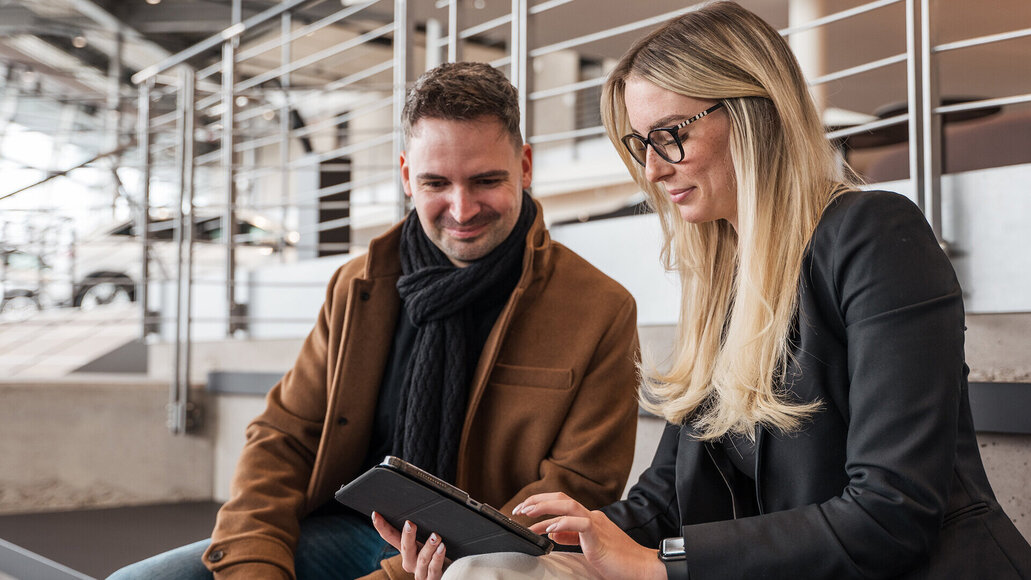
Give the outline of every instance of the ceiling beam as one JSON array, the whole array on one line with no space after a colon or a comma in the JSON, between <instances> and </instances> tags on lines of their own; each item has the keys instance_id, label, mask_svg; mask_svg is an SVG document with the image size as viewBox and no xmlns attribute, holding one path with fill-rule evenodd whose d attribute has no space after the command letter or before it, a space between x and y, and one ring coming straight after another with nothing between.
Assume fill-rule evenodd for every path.
<instances>
[{"instance_id":1,"label":"ceiling beam","mask_svg":"<svg viewBox=\"0 0 1031 580\"><path fill-rule=\"evenodd\" d=\"M110 13L91 0L60 0L106 29L113 32L121 34L125 39L139 43L147 47L147 49L154 52L158 59L168 58L171 54L161 46L148 40L144 35Z\"/></svg>"}]
</instances>

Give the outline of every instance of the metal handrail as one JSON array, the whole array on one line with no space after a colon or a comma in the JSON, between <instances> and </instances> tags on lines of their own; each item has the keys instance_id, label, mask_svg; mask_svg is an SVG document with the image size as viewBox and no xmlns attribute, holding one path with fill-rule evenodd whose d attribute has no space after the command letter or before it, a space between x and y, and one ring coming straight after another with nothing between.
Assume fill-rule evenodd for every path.
<instances>
[{"instance_id":1,"label":"metal handrail","mask_svg":"<svg viewBox=\"0 0 1031 580\"><path fill-rule=\"evenodd\" d=\"M907 0L878 0L869 3L841 11L798 25L782 29L779 31L782 36L787 36L814 29L824 25L844 20L854 16L875 10L884 7L906 1Z\"/></svg>"},{"instance_id":2,"label":"metal handrail","mask_svg":"<svg viewBox=\"0 0 1031 580\"><path fill-rule=\"evenodd\" d=\"M382 183L390 178L393 173L393 166L388 170L375 173L365 179L353 180L341 184L318 189L314 192L317 198L338 193L349 191L362 186ZM331 203L329 202L319 202L322 203ZM371 204L362 204L366 206Z\"/></svg>"},{"instance_id":3,"label":"metal handrail","mask_svg":"<svg viewBox=\"0 0 1031 580\"><path fill-rule=\"evenodd\" d=\"M245 90L256 86L287 73L294 72L320 61L365 44L369 41L379 38L393 32L393 23L380 27L347 41L325 49L302 59L297 60L287 65L282 66L237 84L236 90Z\"/></svg>"},{"instance_id":4,"label":"metal handrail","mask_svg":"<svg viewBox=\"0 0 1031 580\"><path fill-rule=\"evenodd\" d=\"M590 88L601 86L605 84L607 77L603 76L587 80L568 84L544 90L536 91L529 94L529 100L535 101L571 93Z\"/></svg>"},{"instance_id":5,"label":"metal handrail","mask_svg":"<svg viewBox=\"0 0 1031 580\"><path fill-rule=\"evenodd\" d=\"M382 0L370 0L364 3L352 6L339 11L290 33L285 40L281 38L257 45L241 52L238 57L238 62L244 62L269 50L277 48L283 44L295 41L330 25L346 19L380 2Z\"/></svg>"},{"instance_id":6,"label":"metal handrail","mask_svg":"<svg viewBox=\"0 0 1031 580\"><path fill-rule=\"evenodd\" d=\"M497 28L511 23L513 18L511 13L472 26L459 32L458 37L461 40L465 40L483 32ZM566 4L574 2L576 0L551 0L546 2L542 2L531 7L527 11L531 15L539 14ZM433 46L439 49L448 45L448 39L445 37L437 40ZM450 2L446 1L442 3L438 2L436 8L442 8L448 6Z\"/></svg>"},{"instance_id":7,"label":"metal handrail","mask_svg":"<svg viewBox=\"0 0 1031 580\"><path fill-rule=\"evenodd\" d=\"M826 133L825 137L830 140L842 138L900 124L908 123L910 119L908 112L898 115L845 128L832 131Z\"/></svg>"},{"instance_id":8,"label":"metal handrail","mask_svg":"<svg viewBox=\"0 0 1031 580\"><path fill-rule=\"evenodd\" d=\"M286 136L292 138L308 136L338 124L346 122L364 115L387 107L392 104L392 98L388 97L371 103L370 104L320 122L308 125L303 128L291 130ZM253 148L249 146L252 142L246 142L237 145L234 151L239 152L246 151ZM260 146L272 143L262 143Z\"/></svg>"},{"instance_id":9,"label":"metal handrail","mask_svg":"<svg viewBox=\"0 0 1031 580\"><path fill-rule=\"evenodd\" d=\"M985 45L1010 40L1031 36L1031 28L989 35L958 41L938 45L932 48L932 53L941 53L953 50Z\"/></svg>"},{"instance_id":10,"label":"metal handrail","mask_svg":"<svg viewBox=\"0 0 1031 580\"><path fill-rule=\"evenodd\" d=\"M979 100L949 105L942 105L934 108L933 112L940 115L955 112L998 107L1031 102L1031 93L1026 94L1005 97Z\"/></svg>"},{"instance_id":11,"label":"metal handrail","mask_svg":"<svg viewBox=\"0 0 1031 580\"><path fill-rule=\"evenodd\" d=\"M606 30L581 36L528 51L529 57L534 58L617 36L645 28L657 25L692 11L699 9L705 3L699 3L688 7L672 11L653 17L633 22Z\"/></svg>"},{"instance_id":12,"label":"metal handrail","mask_svg":"<svg viewBox=\"0 0 1031 580\"><path fill-rule=\"evenodd\" d=\"M389 60L357 72L332 82L325 87L310 94L303 98L292 101L295 106L301 104L308 103L329 92L341 90L358 82L390 70L393 68L393 62ZM245 120L256 117L258 113L253 113L241 118Z\"/></svg>"},{"instance_id":13,"label":"metal handrail","mask_svg":"<svg viewBox=\"0 0 1031 580\"><path fill-rule=\"evenodd\" d=\"M605 130L603 126L597 126L577 130L548 134L531 136L529 140L530 144L539 144L601 135L605 135Z\"/></svg>"},{"instance_id":14,"label":"metal handrail","mask_svg":"<svg viewBox=\"0 0 1031 580\"><path fill-rule=\"evenodd\" d=\"M158 75L185 63L190 59L216 47L221 45L225 41L237 38L247 30L262 24L305 4L315 2L319 0L283 0L280 4L273 6L258 14L239 23L235 24L216 34L156 64L146 68L133 75L131 79L133 83L138 85Z\"/></svg>"},{"instance_id":15,"label":"metal handrail","mask_svg":"<svg viewBox=\"0 0 1031 580\"><path fill-rule=\"evenodd\" d=\"M895 55L844 69L815 78L808 81L809 86L814 86L849 77L897 64L906 62L909 56L905 53Z\"/></svg>"},{"instance_id":16,"label":"metal handrail","mask_svg":"<svg viewBox=\"0 0 1031 580\"><path fill-rule=\"evenodd\" d=\"M290 166L294 168L308 166L360 151L368 150L374 147L387 144L393 141L394 135L388 133L378 138L366 140L361 142L340 147L321 154L309 154L291 162Z\"/></svg>"}]
</instances>

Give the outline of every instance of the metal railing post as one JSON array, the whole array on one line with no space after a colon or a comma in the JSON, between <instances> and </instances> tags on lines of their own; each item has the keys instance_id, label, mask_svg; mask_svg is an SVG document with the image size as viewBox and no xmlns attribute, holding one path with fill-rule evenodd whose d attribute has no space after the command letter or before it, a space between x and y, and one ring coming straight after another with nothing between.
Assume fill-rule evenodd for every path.
<instances>
[{"instance_id":1,"label":"metal railing post","mask_svg":"<svg viewBox=\"0 0 1031 580\"><path fill-rule=\"evenodd\" d=\"M223 169L223 181L225 189L225 210L221 219L221 225L225 246L225 268L226 284L225 288L226 310L226 337L232 337L237 329L242 327L235 318L237 310L235 286L236 258L235 228L236 218L236 189L234 164L235 126L235 52L237 39L233 38L223 43L222 72L222 116L221 160Z\"/></svg>"},{"instance_id":2,"label":"metal railing post","mask_svg":"<svg viewBox=\"0 0 1031 580\"><path fill-rule=\"evenodd\" d=\"M124 38L121 30L114 33L114 49L108 64L108 82L104 125L106 133L105 139L107 143L106 150L115 151L123 144L120 134L121 128L121 97L120 92ZM112 193L111 198L111 218L116 217L117 203L119 195L118 184L116 180L111 180ZM115 165L120 157L115 156Z\"/></svg>"},{"instance_id":3,"label":"metal railing post","mask_svg":"<svg viewBox=\"0 0 1031 580\"><path fill-rule=\"evenodd\" d=\"M398 161L404 148L404 138L398 122L401 116L405 101L407 87L412 78L412 63L409 57L413 49L412 32L412 23L409 5L406 0L395 0L394 7L393 74L393 113L394 125L393 146L394 180L398 198L397 199L395 221L399 221L404 218L406 211L406 198L403 191L400 167Z\"/></svg>"},{"instance_id":4,"label":"metal railing post","mask_svg":"<svg viewBox=\"0 0 1031 580\"><path fill-rule=\"evenodd\" d=\"M518 90L518 102L521 113L520 131L525 141L529 142L530 134L532 113L528 96L531 90L530 84L532 77L528 70L529 61L528 32L529 9L528 0L512 0L511 39L511 63L510 67L511 75L511 80Z\"/></svg>"},{"instance_id":5,"label":"metal railing post","mask_svg":"<svg viewBox=\"0 0 1031 580\"><path fill-rule=\"evenodd\" d=\"M923 128L922 67L922 42L920 13L922 0L906 0L907 86L908 131L909 153L909 175L916 201L921 210L925 210L924 193L925 185L924 181Z\"/></svg>"},{"instance_id":6,"label":"metal railing post","mask_svg":"<svg viewBox=\"0 0 1031 580\"><path fill-rule=\"evenodd\" d=\"M461 0L449 0L448 7L448 45L447 62L457 62L462 59L461 40L460 36L462 25Z\"/></svg>"},{"instance_id":7,"label":"metal railing post","mask_svg":"<svg viewBox=\"0 0 1031 580\"><path fill-rule=\"evenodd\" d=\"M289 211L287 206L295 201L291 188L289 167L290 159L291 137L291 74L288 68L292 60L292 48L290 39L292 32L292 17L290 12L284 12L281 17L280 27L281 37L285 40L280 47L281 66L286 70L279 81L283 92L283 99L279 109L279 171L281 194L286 200L280 212L280 231L285 234Z\"/></svg>"},{"instance_id":8,"label":"metal railing post","mask_svg":"<svg viewBox=\"0 0 1031 580\"><path fill-rule=\"evenodd\" d=\"M941 116L936 114L935 110L939 102L935 63L932 56L934 41L931 25L931 0L921 0L920 13L921 47L920 46L921 74L920 78L922 98L920 116L922 121L923 161L923 196L922 207L925 215L939 243L944 244L941 228L942 217L941 210L941 174L943 166L942 151L943 125Z\"/></svg>"},{"instance_id":9,"label":"metal railing post","mask_svg":"<svg viewBox=\"0 0 1031 580\"><path fill-rule=\"evenodd\" d=\"M192 280L194 146L195 119L194 115L195 87L195 72L183 65L179 71L179 85L180 91L178 103L179 125L178 137L180 141L176 157L177 169L179 176L179 200L175 236L178 253L177 268L176 315L173 383L170 390L169 427L173 434L185 434L188 430L189 394L191 363L191 314Z\"/></svg>"},{"instance_id":10,"label":"metal railing post","mask_svg":"<svg viewBox=\"0 0 1031 580\"><path fill-rule=\"evenodd\" d=\"M137 231L141 246L141 273L136 292L136 296L141 315L141 339L146 339L152 328L148 319L150 312L149 280L150 276L149 268L150 182L151 176L150 133L150 108L153 79L140 84L138 98L138 114L137 141L140 169L140 200L137 218Z\"/></svg>"}]
</instances>

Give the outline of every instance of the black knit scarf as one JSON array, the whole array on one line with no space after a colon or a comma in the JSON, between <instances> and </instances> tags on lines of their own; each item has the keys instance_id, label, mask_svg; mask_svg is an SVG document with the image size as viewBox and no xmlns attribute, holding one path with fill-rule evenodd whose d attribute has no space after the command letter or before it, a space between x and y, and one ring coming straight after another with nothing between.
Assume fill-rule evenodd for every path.
<instances>
[{"instance_id":1,"label":"black knit scarf","mask_svg":"<svg viewBox=\"0 0 1031 580\"><path fill-rule=\"evenodd\" d=\"M470 380L471 358L476 356L467 346L467 330L470 326L469 316L475 313L471 306L500 291L510 294L513 287L499 288L521 270L526 236L536 217L536 206L528 194L524 191L521 211L513 231L501 244L485 256L460 269L453 265L424 233L415 210L410 213L402 227L401 250L402 273L396 285L411 320L418 328L413 348L403 378L392 453L450 482L454 482L461 429L464 421Z\"/></svg>"}]
</instances>

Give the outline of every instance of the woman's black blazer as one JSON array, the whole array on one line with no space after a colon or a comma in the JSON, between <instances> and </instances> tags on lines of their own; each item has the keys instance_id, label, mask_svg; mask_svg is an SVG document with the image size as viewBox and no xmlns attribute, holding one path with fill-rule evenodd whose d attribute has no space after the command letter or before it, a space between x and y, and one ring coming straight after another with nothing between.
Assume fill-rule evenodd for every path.
<instances>
[{"instance_id":1,"label":"woman's black blazer","mask_svg":"<svg viewBox=\"0 0 1031 580\"><path fill-rule=\"evenodd\" d=\"M821 401L822 409L798 432L786 434L760 430L756 447L755 484L734 470L720 443L700 443L689 426L667 425L652 464L624 500L603 509L609 517L641 544L655 548L663 537L684 536L691 580L743 578L930 578L982 579L1031 578L1031 549L1001 509L990 488L980 458L969 407L963 347L964 319L961 291L952 268L918 208L906 198L891 192L853 192L842 194L829 205L814 234L800 275L798 328L793 334L793 362L784 387L796 401Z\"/></svg>"}]
</instances>

